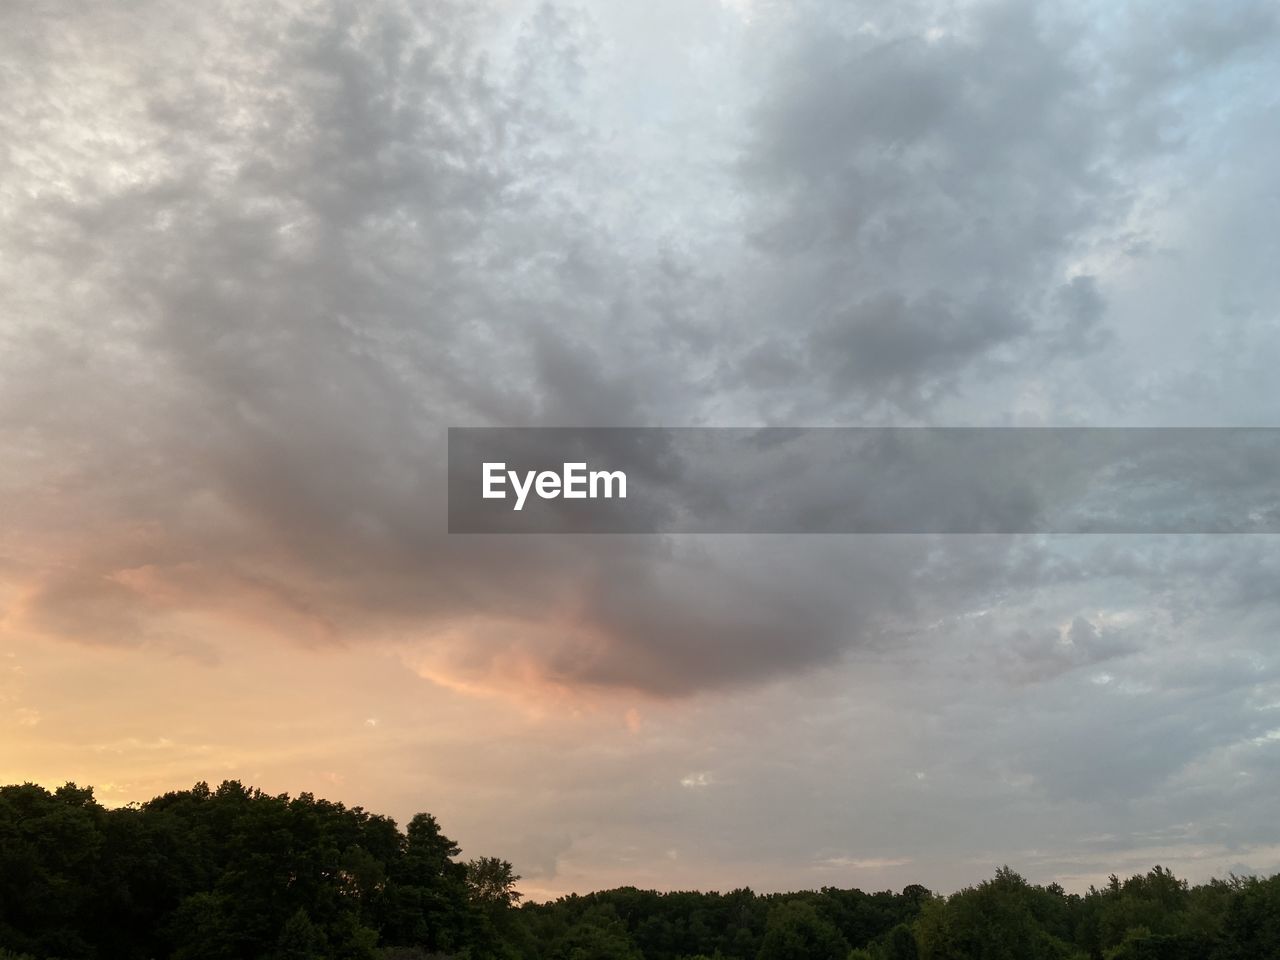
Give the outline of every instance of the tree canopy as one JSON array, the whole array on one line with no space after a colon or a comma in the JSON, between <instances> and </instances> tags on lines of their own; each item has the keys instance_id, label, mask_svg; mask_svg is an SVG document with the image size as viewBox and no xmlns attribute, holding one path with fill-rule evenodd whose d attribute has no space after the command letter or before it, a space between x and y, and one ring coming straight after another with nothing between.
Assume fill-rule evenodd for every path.
<instances>
[{"instance_id":1,"label":"tree canopy","mask_svg":"<svg viewBox=\"0 0 1280 960\"><path fill-rule=\"evenodd\" d=\"M1248 960L1280 956L1280 878L1233 877L1193 887L1161 867L1078 894L1031 883L1006 866L991 879L944 897L914 884L897 893L831 888L787 894L651 891L630 887L521 905L513 864L493 855L465 860L433 815L419 813L402 829L387 817L302 794L291 799L229 781L165 794L143 804L108 810L95 801L92 790L68 784L52 792L32 784L0 787L0 960L702 960Z\"/></svg>"}]
</instances>

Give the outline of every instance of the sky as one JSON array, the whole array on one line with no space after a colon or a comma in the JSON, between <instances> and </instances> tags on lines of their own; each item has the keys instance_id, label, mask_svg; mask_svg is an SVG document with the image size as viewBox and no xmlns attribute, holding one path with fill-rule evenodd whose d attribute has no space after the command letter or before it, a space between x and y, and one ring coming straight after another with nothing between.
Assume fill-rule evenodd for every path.
<instances>
[{"instance_id":1,"label":"sky","mask_svg":"<svg viewBox=\"0 0 1280 960\"><path fill-rule=\"evenodd\" d=\"M599 2L16 0L0 10L0 782L87 783L111 806L230 777L276 792L310 792L398 817L432 811L467 855L510 858L533 899L626 884L663 889L961 888L1003 865L1074 890L1159 863L1190 879L1280 870L1280 544L1274 536L450 536L444 531L447 426L1280 426L1280 15L1273 3L758 0Z\"/></svg>"}]
</instances>

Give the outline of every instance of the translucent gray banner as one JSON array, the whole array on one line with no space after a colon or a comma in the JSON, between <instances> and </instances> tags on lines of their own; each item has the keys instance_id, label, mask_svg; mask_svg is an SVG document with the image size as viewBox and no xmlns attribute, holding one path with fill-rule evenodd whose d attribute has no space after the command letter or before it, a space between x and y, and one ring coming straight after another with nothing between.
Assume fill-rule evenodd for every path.
<instances>
[{"instance_id":1,"label":"translucent gray banner","mask_svg":"<svg viewBox=\"0 0 1280 960\"><path fill-rule=\"evenodd\" d=\"M901 533L923 534L1024 533L1280 533L1280 428L451 428L448 435L450 533Z\"/></svg>"}]
</instances>

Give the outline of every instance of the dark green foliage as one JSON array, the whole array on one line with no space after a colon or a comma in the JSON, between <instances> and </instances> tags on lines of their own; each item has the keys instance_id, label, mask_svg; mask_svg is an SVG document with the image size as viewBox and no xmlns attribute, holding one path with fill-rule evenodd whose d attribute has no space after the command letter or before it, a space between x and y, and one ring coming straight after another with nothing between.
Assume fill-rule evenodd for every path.
<instances>
[{"instance_id":1,"label":"dark green foliage","mask_svg":"<svg viewBox=\"0 0 1280 960\"><path fill-rule=\"evenodd\" d=\"M52 794L38 786L29 784L0 789L0 945L19 953L74 958L94 956L92 945L84 935L82 917L97 912L96 893L97 868L105 840L103 826L106 812L93 801L91 792L69 784Z\"/></svg>"},{"instance_id":2,"label":"dark green foliage","mask_svg":"<svg viewBox=\"0 0 1280 960\"><path fill-rule=\"evenodd\" d=\"M885 943L884 954L886 960L918 960L919 956L918 947L913 929L905 924L901 924L891 930Z\"/></svg>"},{"instance_id":3,"label":"dark green foliage","mask_svg":"<svg viewBox=\"0 0 1280 960\"><path fill-rule=\"evenodd\" d=\"M33 785L0 788L0 946L44 958L138 960L167 956L176 960L374 960L380 944L456 950L469 945L481 917L468 895L466 866L452 859L460 852L428 815L415 818L403 835L392 820L302 794L296 798L269 795L228 781L212 791L206 784L161 796L140 807L106 810L93 801L92 792L69 785L53 793ZM474 960L502 954L474 951Z\"/></svg>"},{"instance_id":4,"label":"dark green foliage","mask_svg":"<svg viewBox=\"0 0 1280 960\"><path fill-rule=\"evenodd\" d=\"M459 861L460 850L431 815L418 814L402 832L391 819L310 796L271 796L233 781L166 794L143 805L108 811L94 801L92 791L69 784L52 793L35 785L0 787L0 960L793 960L1280 960L1280 878L1216 880L1193 888L1160 867L1077 897L1055 885L1036 886L1004 867L990 880L945 898L913 884L899 894L830 888L793 894L671 892L623 888L520 907L513 866L499 857Z\"/></svg>"},{"instance_id":5,"label":"dark green foliage","mask_svg":"<svg viewBox=\"0 0 1280 960\"><path fill-rule=\"evenodd\" d=\"M328 953L327 937L310 919L305 910L299 909L286 922L277 941L276 948L270 955L272 960L309 960L313 957L324 956Z\"/></svg>"},{"instance_id":6,"label":"dark green foliage","mask_svg":"<svg viewBox=\"0 0 1280 960\"><path fill-rule=\"evenodd\" d=\"M1280 957L1280 874L1265 880L1251 879L1237 882L1223 919L1223 945L1218 960L1248 960L1265 957Z\"/></svg>"},{"instance_id":7,"label":"dark green foliage","mask_svg":"<svg viewBox=\"0 0 1280 960\"><path fill-rule=\"evenodd\" d=\"M777 903L771 911L758 960L844 960L850 946L831 922L820 915L813 905L802 900L790 900Z\"/></svg>"},{"instance_id":8,"label":"dark green foliage","mask_svg":"<svg viewBox=\"0 0 1280 960\"><path fill-rule=\"evenodd\" d=\"M916 927L920 960L948 960L953 957L986 960L1058 960L1072 957L1078 953L1061 936L1068 933L1070 903L1059 888L1034 887L1007 867L1002 867L991 881L960 891L944 903L936 900L924 911Z\"/></svg>"},{"instance_id":9,"label":"dark green foliage","mask_svg":"<svg viewBox=\"0 0 1280 960\"><path fill-rule=\"evenodd\" d=\"M547 955L555 960L644 960L642 955L631 940L624 925L613 911L606 907L599 907L588 912L579 920L563 932L549 947Z\"/></svg>"}]
</instances>

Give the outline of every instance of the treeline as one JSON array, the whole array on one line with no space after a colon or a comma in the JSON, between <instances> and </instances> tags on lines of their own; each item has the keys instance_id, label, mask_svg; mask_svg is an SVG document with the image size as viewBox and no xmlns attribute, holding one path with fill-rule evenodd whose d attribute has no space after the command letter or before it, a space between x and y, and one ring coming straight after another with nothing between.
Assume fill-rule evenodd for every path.
<instances>
[{"instance_id":1,"label":"treeline","mask_svg":"<svg viewBox=\"0 0 1280 960\"><path fill-rule=\"evenodd\" d=\"M512 864L494 857L465 861L433 817L420 813L402 830L389 818L310 796L271 796L229 780L214 790L203 784L135 806L107 810L85 789L69 784L52 793L36 785L0 787L0 960L423 960L428 957L479 960L1251 960L1280 957L1280 879L1233 878L1192 887L1160 868L1080 895L1028 883L1006 867L988 881L946 897L912 885L897 893L834 889L791 894L653 892L627 888L520 906Z\"/></svg>"}]
</instances>

